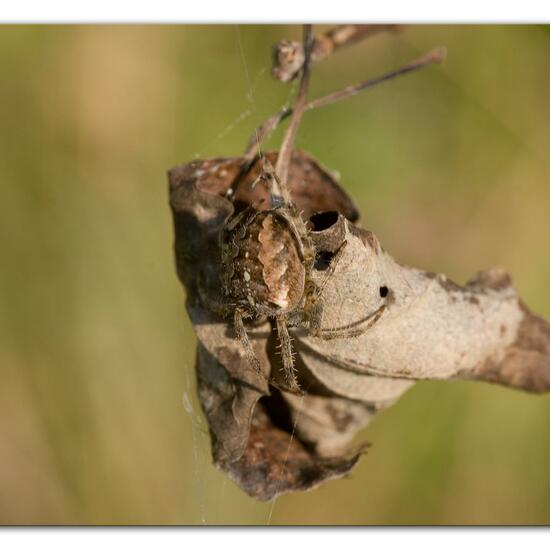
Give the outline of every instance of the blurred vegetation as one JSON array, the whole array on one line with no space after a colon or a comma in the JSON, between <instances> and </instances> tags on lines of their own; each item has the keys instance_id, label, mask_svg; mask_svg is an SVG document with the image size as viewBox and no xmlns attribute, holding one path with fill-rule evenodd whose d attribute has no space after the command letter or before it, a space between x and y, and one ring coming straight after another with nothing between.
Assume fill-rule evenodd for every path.
<instances>
[{"instance_id":1,"label":"blurred vegetation","mask_svg":"<svg viewBox=\"0 0 550 550\"><path fill-rule=\"evenodd\" d=\"M173 266L171 221L167 199L166 169L195 157L240 154L253 128L288 100L290 87L270 79L270 45L280 38L299 38L298 26L5 26L0 28L0 206L0 377L0 523L289 524L550 523L550 396L536 397L483 383L420 383L360 435L375 445L348 479L333 481L312 492L283 496L273 505L253 502L210 464L208 436L197 405L193 367L195 342ZM522 296L535 311L550 318L550 188L548 180L550 161L550 34L548 26L416 26L399 35L379 35L314 67L311 98L400 65L439 44L448 46L448 61L304 117L297 144L340 173L344 184L359 204L365 226L375 231L386 249L401 261L430 270L443 271L461 283L479 269L498 264L509 269ZM184 392L193 402L192 414L181 404ZM269 145L277 148L279 131Z\"/></svg>"}]
</instances>

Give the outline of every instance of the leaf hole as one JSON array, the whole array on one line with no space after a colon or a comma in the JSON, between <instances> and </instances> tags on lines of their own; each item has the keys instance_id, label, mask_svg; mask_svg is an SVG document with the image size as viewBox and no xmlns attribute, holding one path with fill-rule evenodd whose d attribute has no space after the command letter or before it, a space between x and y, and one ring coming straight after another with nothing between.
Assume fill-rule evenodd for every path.
<instances>
[{"instance_id":1,"label":"leaf hole","mask_svg":"<svg viewBox=\"0 0 550 550\"><path fill-rule=\"evenodd\" d=\"M313 226L313 231L323 231L329 228L335 224L338 220L338 212L334 211L326 211L313 214L310 218L310 221Z\"/></svg>"}]
</instances>

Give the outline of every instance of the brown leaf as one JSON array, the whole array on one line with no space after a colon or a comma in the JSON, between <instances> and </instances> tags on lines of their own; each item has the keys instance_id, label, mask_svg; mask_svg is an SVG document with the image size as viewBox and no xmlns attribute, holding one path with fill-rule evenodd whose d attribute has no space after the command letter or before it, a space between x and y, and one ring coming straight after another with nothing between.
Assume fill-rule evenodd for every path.
<instances>
[{"instance_id":1,"label":"brown leaf","mask_svg":"<svg viewBox=\"0 0 550 550\"><path fill-rule=\"evenodd\" d=\"M289 175L291 196L308 222L320 259L331 255L346 241L343 255L325 289L322 326L326 329L369 327L354 337L326 340L311 336L303 329L293 329L298 378L307 395L300 397L269 388L265 378L280 376L280 359L276 352L276 339L270 323L247 327L263 376L246 363L231 322L219 317L204 300L221 300L219 233L226 220L234 212L268 197L262 185L251 186L259 174L260 163L243 157L194 161L169 171L170 199L174 221L177 272L187 292L187 308L198 337L197 370L200 400L211 430L214 462L252 496L266 501L284 492L311 488L326 480L346 474L356 463L361 452L346 449L358 430L364 427L377 411L390 405L418 379L468 378L496 382L524 390L539 392L550 390L550 324L525 309L504 270L484 270L463 287L440 275L401 265L383 250L374 233L357 227L358 211L335 177L304 152L294 152ZM320 281L324 276L322 260L313 275ZM273 165L277 153L267 154Z\"/></svg>"}]
</instances>

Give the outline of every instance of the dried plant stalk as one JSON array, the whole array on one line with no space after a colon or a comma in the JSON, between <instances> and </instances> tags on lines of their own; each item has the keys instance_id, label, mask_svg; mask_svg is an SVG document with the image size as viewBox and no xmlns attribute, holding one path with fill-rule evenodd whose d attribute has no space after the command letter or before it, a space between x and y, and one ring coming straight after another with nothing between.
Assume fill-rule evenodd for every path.
<instances>
[{"instance_id":1,"label":"dried plant stalk","mask_svg":"<svg viewBox=\"0 0 550 550\"><path fill-rule=\"evenodd\" d=\"M303 108L300 110L303 112L326 106L348 98L382 83L415 71L432 64L441 63L445 58L446 52L444 48L440 47L429 52L397 69L384 74L358 83L333 92L327 95L304 103ZM258 152L261 144L277 127L281 122L293 114L294 109L289 107L283 109L263 122L254 132L249 142L245 151L245 155L249 160L253 159Z\"/></svg>"}]
</instances>

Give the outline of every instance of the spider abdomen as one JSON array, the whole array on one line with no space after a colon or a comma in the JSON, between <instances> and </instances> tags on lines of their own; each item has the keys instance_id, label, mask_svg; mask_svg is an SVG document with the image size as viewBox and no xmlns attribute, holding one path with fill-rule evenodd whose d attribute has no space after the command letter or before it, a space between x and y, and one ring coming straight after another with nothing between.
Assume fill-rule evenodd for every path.
<instances>
[{"instance_id":1,"label":"spider abdomen","mask_svg":"<svg viewBox=\"0 0 550 550\"><path fill-rule=\"evenodd\" d=\"M257 213L232 232L230 238L233 254L231 272L228 282L229 292L234 300L252 309L264 309L275 315L291 311L300 304L304 291L305 271L296 239L291 231L285 218L275 211L269 210Z\"/></svg>"}]
</instances>

